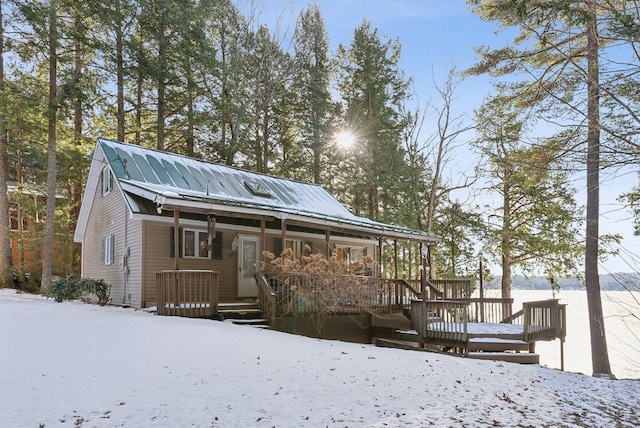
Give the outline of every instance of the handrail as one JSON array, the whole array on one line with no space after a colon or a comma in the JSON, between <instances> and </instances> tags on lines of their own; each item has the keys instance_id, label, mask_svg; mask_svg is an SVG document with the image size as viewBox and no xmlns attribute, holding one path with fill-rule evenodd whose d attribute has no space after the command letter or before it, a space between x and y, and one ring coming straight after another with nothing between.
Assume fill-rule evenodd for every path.
<instances>
[{"instance_id":1,"label":"handrail","mask_svg":"<svg viewBox=\"0 0 640 428\"><path fill-rule=\"evenodd\" d=\"M501 321L501 323L510 324L515 324L515 321L519 318L523 317L523 313L524 313L523 309L520 310L510 316L507 317Z\"/></svg>"},{"instance_id":2,"label":"handrail","mask_svg":"<svg viewBox=\"0 0 640 428\"><path fill-rule=\"evenodd\" d=\"M413 287L410 282L406 279L402 279L401 281L404 285L404 287L412 293L416 297L414 298L419 298L420 296L420 292Z\"/></svg>"},{"instance_id":3,"label":"handrail","mask_svg":"<svg viewBox=\"0 0 640 428\"><path fill-rule=\"evenodd\" d=\"M433 293L436 297L441 299L445 298L445 292L440 290L428 280L425 280L425 283L428 287L431 293Z\"/></svg>"},{"instance_id":4,"label":"handrail","mask_svg":"<svg viewBox=\"0 0 640 428\"><path fill-rule=\"evenodd\" d=\"M258 291L258 305L263 312L271 327L275 327L276 311L276 293L271 288L263 272L258 272L256 275L256 280Z\"/></svg>"}]
</instances>

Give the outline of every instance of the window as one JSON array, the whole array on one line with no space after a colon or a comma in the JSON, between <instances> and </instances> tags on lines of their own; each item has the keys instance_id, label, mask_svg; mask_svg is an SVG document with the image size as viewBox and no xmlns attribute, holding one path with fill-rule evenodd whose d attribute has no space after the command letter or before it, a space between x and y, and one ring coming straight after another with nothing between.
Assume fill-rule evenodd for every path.
<instances>
[{"instance_id":1,"label":"window","mask_svg":"<svg viewBox=\"0 0 640 428\"><path fill-rule=\"evenodd\" d=\"M285 249L291 249L293 253L292 259L295 260L300 260L302 257L304 253L303 252L303 242L299 240L291 240L287 239L285 242Z\"/></svg>"},{"instance_id":2,"label":"window","mask_svg":"<svg viewBox=\"0 0 640 428\"><path fill-rule=\"evenodd\" d=\"M349 247L337 246L337 259L349 263L363 261L366 255L366 247Z\"/></svg>"},{"instance_id":3,"label":"window","mask_svg":"<svg viewBox=\"0 0 640 428\"><path fill-rule=\"evenodd\" d=\"M214 260L223 260L223 233L217 230L209 247L208 232L203 230L179 228L178 236L179 240L178 249L179 247L179 257L192 258L202 258L200 259L210 258ZM174 257L174 228L170 227L170 247L169 249L170 257Z\"/></svg>"},{"instance_id":4,"label":"window","mask_svg":"<svg viewBox=\"0 0 640 428\"><path fill-rule=\"evenodd\" d=\"M112 190L113 182L113 178L111 172L111 170L107 167L106 167L102 170L101 177L101 182L102 196L106 195L107 194Z\"/></svg>"},{"instance_id":5,"label":"window","mask_svg":"<svg viewBox=\"0 0 640 428\"><path fill-rule=\"evenodd\" d=\"M102 238L102 261L104 265L110 265L114 263L114 250L115 236L112 234Z\"/></svg>"},{"instance_id":6,"label":"window","mask_svg":"<svg viewBox=\"0 0 640 428\"><path fill-rule=\"evenodd\" d=\"M312 254L313 250L313 241L306 241L290 239L286 239L284 248L282 247L282 238L274 238L274 252L276 256L280 256L284 250L289 249L292 251L292 260L300 260L303 256L307 256Z\"/></svg>"},{"instance_id":7,"label":"window","mask_svg":"<svg viewBox=\"0 0 640 428\"><path fill-rule=\"evenodd\" d=\"M183 254L185 258L209 258L208 235L206 231L189 230L185 229L184 231L183 246L184 244Z\"/></svg>"}]
</instances>

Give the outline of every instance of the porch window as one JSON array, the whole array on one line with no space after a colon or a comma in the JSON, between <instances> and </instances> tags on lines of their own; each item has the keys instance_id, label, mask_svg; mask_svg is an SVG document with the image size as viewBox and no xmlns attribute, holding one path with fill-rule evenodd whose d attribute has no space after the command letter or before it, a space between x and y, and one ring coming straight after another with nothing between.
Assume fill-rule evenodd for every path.
<instances>
[{"instance_id":1,"label":"porch window","mask_svg":"<svg viewBox=\"0 0 640 428\"><path fill-rule=\"evenodd\" d=\"M113 183L113 177L111 173L111 170L107 167L106 167L102 170L101 177L101 192L102 196L104 196L109 193L112 189Z\"/></svg>"},{"instance_id":2,"label":"porch window","mask_svg":"<svg viewBox=\"0 0 640 428\"><path fill-rule=\"evenodd\" d=\"M188 229L179 227L179 257L192 258L199 258L201 259L210 258L214 260L223 260L222 235L222 231L216 231L211 243L211 248L209 248L208 241L208 232L202 230ZM171 226L170 231L169 247L170 257L174 257L174 228Z\"/></svg>"},{"instance_id":3,"label":"porch window","mask_svg":"<svg viewBox=\"0 0 640 428\"><path fill-rule=\"evenodd\" d=\"M102 238L102 261L104 265L112 265L114 262L114 244L115 238L114 234L112 234Z\"/></svg>"},{"instance_id":4,"label":"porch window","mask_svg":"<svg viewBox=\"0 0 640 428\"><path fill-rule=\"evenodd\" d=\"M295 260L300 260L304 254L304 244L302 241L298 240L293 240L287 239L285 242L285 249L291 249L293 253L292 259Z\"/></svg>"},{"instance_id":5,"label":"porch window","mask_svg":"<svg viewBox=\"0 0 640 428\"><path fill-rule=\"evenodd\" d=\"M346 263L351 263L355 262L364 261L365 256L367 255L365 247L341 247L339 245L336 249L337 253L337 259L342 261Z\"/></svg>"},{"instance_id":6,"label":"porch window","mask_svg":"<svg viewBox=\"0 0 640 428\"><path fill-rule=\"evenodd\" d=\"M312 251L305 251L305 247L313 248L313 241L308 241L289 239L285 239L285 249L289 249L293 251L292 260L300 260L304 256L310 255ZM279 248L278 242L276 242L276 254L283 250Z\"/></svg>"},{"instance_id":7,"label":"porch window","mask_svg":"<svg viewBox=\"0 0 640 428\"><path fill-rule=\"evenodd\" d=\"M368 247L359 247L337 246L336 249L336 254L337 260L344 262L346 264L350 264L358 262L363 262L363 269L355 272L354 273L368 276L373 274L373 264L365 263L368 253Z\"/></svg>"},{"instance_id":8,"label":"porch window","mask_svg":"<svg viewBox=\"0 0 640 428\"><path fill-rule=\"evenodd\" d=\"M207 232L185 229L184 232L184 237L183 241L184 247L183 253L185 258L209 258L208 237Z\"/></svg>"}]
</instances>

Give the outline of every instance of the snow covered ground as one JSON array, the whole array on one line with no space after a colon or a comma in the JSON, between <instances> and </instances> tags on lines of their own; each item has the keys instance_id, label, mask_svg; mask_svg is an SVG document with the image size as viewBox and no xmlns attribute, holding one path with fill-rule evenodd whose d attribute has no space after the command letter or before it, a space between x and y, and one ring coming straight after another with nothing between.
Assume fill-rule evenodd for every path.
<instances>
[{"instance_id":1,"label":"snow covered ground","mask_svg":"<svg viewBox=\"0 0 640 428\"><path fill-rule=\"evenodd\" d=\"M396 427L560 426L629 427L640 426L640 380L603 380L542 367L472 360L438 354L381 348L368 345L319 340L214 321L157 316L140 311L73 302L60 304L35 296L0 289L0 424L4 427L108 427L117 426L142 427Z\"/></svg>"}]
</instances>

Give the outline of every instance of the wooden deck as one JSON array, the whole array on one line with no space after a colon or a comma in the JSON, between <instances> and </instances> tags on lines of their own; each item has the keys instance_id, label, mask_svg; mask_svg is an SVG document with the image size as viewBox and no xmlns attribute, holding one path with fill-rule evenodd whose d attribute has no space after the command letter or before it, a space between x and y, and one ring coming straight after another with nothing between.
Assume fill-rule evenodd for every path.
<instances>
[{"instance_id":1,"label":"wooden deck","mask_svg":"<svg viewBox=\"0 0 640 428\"><path fill-rule=\"evenodd\" d=\"M561 367L564 368L563 353L563 346L566 333L566 308L555 299L523 303L523 310L511 314L510 299L471 299L458 299L460 300L413 301L411 309L412 319L412 327L428 343L441 346L443 350L453 350L473 358L496 359L526 363L539 363L539 357L535 352L535 342L560 339L561 347ZM488 317L492 322L478 322L478 307L482 307L483 318Z\"/></svg>"},{"instance_id":2,"label":"wooden deck","mask_svg":"<svg viewBox=\"0 0 640 428\"><path fill-rule=\"evenodd\" d=\"M563 345L566 334L566 321L565 306L556 299L524 303L522 310L512 313L513 299L470 298L470 280L446 280L427 282L424 294L415 281L395 280L359 276L343 279L335 278L336 283L320 302L317 291L304 278L293 273L286 282L275 281L260 273L256 276L258 296L251 309L243 308L239 318L248 318L249 313L259 315L265 323L273 328L306 334L312 329L304 322L325 323L333 317L337 339L341 331L349 327L341 319L347 320L359 317L355 325L361 330L350 335L358 338L358 342L369 340L409 349L422 348L426 346L475 358L536 363L540 358L534 353L536 341L561 340L561 367L563 367ZM158 314L194 317L228 317L239 310L231 304L220 307L218 301L218 277L215 271L164 271L157 274ZM420 300L421 295L428 296L427 300Z\"/></svg>"}]
</instances>

